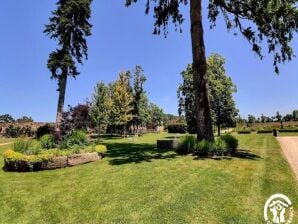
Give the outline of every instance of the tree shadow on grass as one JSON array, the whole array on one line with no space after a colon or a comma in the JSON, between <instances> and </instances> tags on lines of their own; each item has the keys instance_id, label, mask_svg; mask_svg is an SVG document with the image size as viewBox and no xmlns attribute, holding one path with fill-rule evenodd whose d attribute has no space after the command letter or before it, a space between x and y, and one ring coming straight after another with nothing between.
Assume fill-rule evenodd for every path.
<instances>
[{"instance_id":1,"label":"tree shadow on grass","mask_svg":"<svg viewBox=\"0 0 298 224\"><path fill-rule=\"evenodd\" d=\"M158 149L157 150L156 145L152 144L144 144L124 143L109 143L111 144L107 144L108 150L107 154L106 152L106 157L108 157L112 159L109 161L111 165L119 165L133 163L150 162L155 159L161 159L168 160L173 159L177 157L179 157L179 155L172 150Z\"/></svg>"},{"instance_id":2,"label":"tree shadow on grass","mask_svg":"<svg viewBox=\"0 0 298 224\"><path fill-rule=\"evenodd\" d=\"M256 154L251 152L250 150L240 149L232 156L234 157L244 159L255 160L259 159L263 159L262 157Z\"/></svg>"},{"instance_id":3,"label":"tree shadow on grass","mask_svg":"<svg viewBox=\"0 0 298 224\"><path fill-rule=\"evenodd\" d=\"M210 156L206 157L201 157L195 156L194 160L203 160L207 159L218 160L224 159L222 160L232 160L233 158L237 158L251 160L256 160L263 159L263 158L256 154L251 152L250 150L241 149L237 149L239 150L234 154L229 156L225 156L221 158L220 156L214 157Z\"/></svg>"}]
</instances>

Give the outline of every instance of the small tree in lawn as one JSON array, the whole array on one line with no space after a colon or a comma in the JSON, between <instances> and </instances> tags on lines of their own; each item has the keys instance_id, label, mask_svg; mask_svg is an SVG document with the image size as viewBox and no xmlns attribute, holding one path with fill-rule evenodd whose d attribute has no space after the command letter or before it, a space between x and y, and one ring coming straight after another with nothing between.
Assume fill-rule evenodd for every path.
<instances>
[{"instance_id":1,"label":"small tree in lawn","mask_svg":"<svg viewBox=\"0 0 298 224\"><path fill-rule=\"evenodd\" d=\"M125 137L126 133L127 125L133 118L132 112L133 108L133 99L132 90L130 84L130 76L131 78L130 72L120 72L119 77L113 85L111 85L112 89L112 101L113 103L111 112L111 116L114 124L119 127L124 135Z\"/></svg>"},{"instance_id":2,"label":"small tree in lawn","mask_svg":"<svg viewBox=\"0 0 298 224\"><path fill-rule=\"evenodd\" d=\"M82 59L84 55L87 60L87 51L88 49L85 37L91 35L91 29L92 25L88 21L91 15L91 4L92 0L59 0L57 3L57 9L52 12L52 16L48 25L47 24L44 31L50 38L58 41L59 48L52 52L49 56L48 63L47 65L51 73L51 79L58 79L58 90L59 94L56 119L56 130L59 137L61 140L60 131L60 126L62 122L66 87L68 76L75 78L79 75L77 68L76 63L82 64Z\"/></svg>"},{"instance_id":3,"label":"small tree in lawn","mask_svg":"<svg viewBox=\"0 0 298 224\"><path fill-rule=\"evenodd\" d=\"M218 132L218 136L220 136L220 129L223 127L231 127L235 125L236 117L238 114L238 110L236 109L235 102L233 98L233 94L237 91L236 87L233 83L231 78L226 75L225 69L224 64L225 66L225 59L221 56L217 54L212 54L208 59L208 70L207 70L209 85L209 95L211 110L213 121L217 127Z\"/></svg>"},{"instance_id":4,"label":"small tree in lawn","mask_svg":"<svg viewBox=\"0 0 298 224\"><path fill-rule=\"evenodd\" d=\"M143 88L143 86L146 80L146 75L145 77L144 71L141 66L136 66L136 67L133 74L133 118L132 122L133 124L134 130L138 131L139 127L139 125L143 123L144 119L146 119L146 114L144 114L144 113L147 108L143 108L147 106L145 100L146 102L145 96L146 98L145 92Z\"/></svg>"},{"instance_id":5,"label":"small tree in lawn","mask_svg":"<svg viewBox=\"0 0 298 224\"><path fill-rule=\"evenodd\" d=\"M104 84L103 82L99 82L95 88L92 98L92 105L90 110L90 114L96 126L98 132L105 132L108 124L109 124L109 120L111 111L112 104L111 99L109 87Z\"/></svg>"},{"instance_id":6,"label":"small tree in lawn","mask_svg":"<svg viewBox=\"0 0 298 224\"><path fill-rule=\"evenodd\" d=\"M154 129L156 130L157 127L162 125L163 117L163 110L155 104L154 103L150 103L149 105L148 112L149 110L149 114L150 120L149 118L149 123L153 128Z\"/></svg>"},{"instance_id":7,"label":"small tree in lawn","mask_svg":"<svg viewBox=\"0 0 298 224\"><path fill-rule=\"evenodd\" d=\"M222 14L228 30L235 28L246 38L251 45L254 52L262 58L261 49L263 39L267 41L268 49L274 56L274 64L275 70L278 74L278 63L284 62L293 58L293 51L289 44L293 38L293 33L298 31L298 26L297 0L280 1L266 0L245 0L241 1L235 0L210 0L208 7L209 12L208 16L212 26L211 27L215 26L219 14ZM180 6L190 4L190 17L193 63L193 74L194 86L197 129L197 139L200 140L204 139L212 141L214 140L208 93L207 69L202 16L202 0L146 0L145 13L148 14L153 3L155 23L154 34L160 34L162 29L167 35L167 27L170 20L178 27L183 23L184 19L180 11ZM130 5L140 0L125 0L126 6Z\"/></svg>"},{"instance_id":8,"label":"small tree in lawn","mask_svg":"<svg viewBox=\"0 0 298 224\"><path fill-rule=\"evenodd\" d=\"M283 129L283 119L282 115L278 112L276 114L276 118L279 123L280 121L280 128Z\"/></svg>"}]
</instances>

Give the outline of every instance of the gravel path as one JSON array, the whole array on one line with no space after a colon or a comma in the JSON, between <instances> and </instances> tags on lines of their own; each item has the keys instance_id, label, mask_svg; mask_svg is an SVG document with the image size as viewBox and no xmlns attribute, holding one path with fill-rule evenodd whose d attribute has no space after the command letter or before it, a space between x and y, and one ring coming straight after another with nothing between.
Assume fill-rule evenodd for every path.
<instances>
[{"instance_id":1,"label":"gravel path","mask_svg":"<svg viewBox=\"0 0 298 224\"><path fill-rule=\"evenodd\" d=\"M290 137L277 137L277 139L279 142L281 146L283 152L293 170L296 176L296 180L298 181L298 136L292 136Z\"/></svg>"},{"instance_id":2,"label":"gravel path","mask_svg":"<svg viewBox=\"0 0 298 224\"><path fill-rule=\"evenodd\" d=\"M4 143L0 144L0 146L8 145L14 143L12 142L7 142L9 143Z\"/></svg>"}]
</instances>

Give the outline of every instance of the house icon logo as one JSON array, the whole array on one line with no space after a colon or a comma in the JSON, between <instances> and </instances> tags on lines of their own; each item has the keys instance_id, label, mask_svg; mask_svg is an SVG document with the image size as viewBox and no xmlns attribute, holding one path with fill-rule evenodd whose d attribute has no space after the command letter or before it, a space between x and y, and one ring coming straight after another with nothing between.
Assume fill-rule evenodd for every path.
<instances>
[{"instance_id":1,"label":"house icon logo","mask_svg":"<svg viewBox=\"0 0 298 224\"><path fill-rule=\"evenodd\" d=\"M267 224L288 224L292 223L294 212L293 208L292 203L288 197L282 194L273 194L266 202L264 208L264 218Z\"/></svg>"}]
</instances>

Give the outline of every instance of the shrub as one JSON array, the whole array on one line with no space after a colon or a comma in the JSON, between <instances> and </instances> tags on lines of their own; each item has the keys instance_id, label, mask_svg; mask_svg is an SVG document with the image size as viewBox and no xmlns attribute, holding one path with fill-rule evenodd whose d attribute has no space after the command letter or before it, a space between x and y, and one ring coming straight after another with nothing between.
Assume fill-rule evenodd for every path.
<instances>
[{"instance_id":1,"label":"shrub","mask_svg":"<svg viewBox=\"0 0 298 224\"><path fill-rule=\"evenodd\" d=\"M176 150L177 153L182 154L187 154L193 152L196 147L196 145L197 141L195 137L190 135L183 136L185 137L180 138L178 146Z\"/></svg>"},{"instance_id":2,"label":"shrub","mask_svg":"<svg viewBox=\"0 0 298 224\"><path fill-rule=\"evenodd\" d=\"M53 126L49 124L45 124L45 125L39 127L36 131L36 138L39 139L43 136L47 134L53 134L54 132L54 128Z\"/></svg>"},{"instance_id":3,"label":"shrub","mask_svg":"<svg viewBox=\"0 0 298 224\"><path fill-rule=\"evenodd\" d=\"M47 134L43 136L42 136L39 141L40 141L41 147L45 149L48 149L55 148L56 144L55 143L55 139L53 135L51 134Z\"/></svg>"},{"instance_id":4,"label":"shrub","mask_svg":"<svg viewBox=\"0 0 298 224\"><path fill-rule=\"evenodd\" d=\"M228 151L229 149L231 153L235 153L237 150L238 146L239 142L238 144L238 139L235 137L231 135L224 135L220 137L226 144Z\"/></svg>"},{"instance_id":5,"label":"shrub","mask_svg":"<svg viewBox=\"0 0 298 224\"><path fill-rule=\"evenodd\" d=\"M201 140L203 141L198 142L196 146L195 152L200 156L208 156L209 152L212 147L212 143L210 143L210 142L206 140Z\"/></svg>"},{"instance_id":6,"label":"shrub","mask_svg":"<svg viewBox=\"0 0 298 224\"><path fill-rule=\"evenodd\" d=\"M78 145L83 146L81 145L86 145L87 143L88 142L86 133L82 131L76 131L74 132L73 132L67 140L66 140L69 146Z\"/></svg>"},{"instance_id":7,"label":"shrub","mask_svg":"<svg viewBox=\"0 0 298 224\"><path fill-rule=\"evenodd\" d=\"M4 136L8 138L16 138L21 136L21 128L17 126L11 125L9 125L5 130Z\"/></svg>"},{"instance_id":8,"label":"shrub","mask_svg":"<svg viewBox=\"0 0 298 224\"><path fill-rule=\"evenodd\" d=\"M272 133L272 130L260 130L256 132L259 134L268 133Z\"/></svg>"},{"instance_id":9,"label":"shrub","mask_svg":"<svg viewBox=\"0 0 298 224\"><path fill-rule=\"evenodd\" d=\"M13 148L15 152L24 153L29 150L29 149L32 145L32 142L28 140L22 139L15 141L13 145Z\"/></svg>"},{"instance_id":10,"label":"shrub","mask_svg":"<svg viewBox=\"0 0 298 224\"><path fill-rule=\"evenodd\" d=\"M187 132L187 128L186 124L172 124L167 126L168 132L169 133L179 133L183 134Z\"/></svg>"},{"instance_id":11,"label":"shrub","mask_svg":"<svg viewBox=\"0 0 298 224\"><path fill-rule=\"evenodd\" d=\"M298 132L298 129L281 129L283 130L279 130L279 132Z\"/></svg>"},{"instance_id":12,"label":"shrub","mask_svg":"<svg viewBox=\"0 0 298 224\"><path fill-rule=\"evenodd\" d=\"M217 140L216 138L212 146L212 147L214 154L223 154L225 150L226 152L227 148L227 145L225 141L221 138L217 138Z\"/></svg>"}]
</instances>

